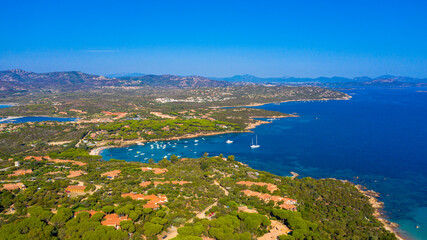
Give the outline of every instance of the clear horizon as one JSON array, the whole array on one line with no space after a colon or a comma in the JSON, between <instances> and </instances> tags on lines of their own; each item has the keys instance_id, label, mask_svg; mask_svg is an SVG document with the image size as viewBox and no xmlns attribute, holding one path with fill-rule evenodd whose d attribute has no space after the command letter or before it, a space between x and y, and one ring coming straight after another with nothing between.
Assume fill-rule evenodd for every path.
<instances>
[{"instance_id":1,"label":"clear horizon","mask_svg":"<svg viewBox=\"0 0 427 240\"><path fill-rule=\"evenodd\" d=\"M117 2L99 1L77 1L69 2L45 1L41 2L25 1L3 3L0 18L2 33L0 40L0 69L22 69L35 72L74 71L103 75L126 72L131 73L187 75L197 75L211 77L225 77L248 74L260 77L327 77L340 76L350 78L364 76L375 77L387 75L427 78L427 15L423 13L427 3L423 1L335 1L265 1L188 1L184 2L168 1L145 2L137 1Z\"/></svg>"}]
</instances>

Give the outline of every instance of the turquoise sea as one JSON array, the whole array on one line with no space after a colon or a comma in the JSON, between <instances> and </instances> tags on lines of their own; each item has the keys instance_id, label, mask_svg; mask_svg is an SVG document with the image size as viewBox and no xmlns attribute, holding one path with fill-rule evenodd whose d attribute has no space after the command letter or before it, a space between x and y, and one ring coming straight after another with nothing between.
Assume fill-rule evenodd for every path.
<instances>
[{"instance_id":1,"label":"turquoise sea","mask_svg":"<svg viewBox=\"0 0 427 240\"><path fill-rule=\"evenodd\" d=\"M288 177L290 171L298 172L302 177L326 178L330 177L349 180L357 184L361 184L381 194L380 200L385 203L385 212L389 220L399 224L401 232L411 239L427 239L427 88L376 88L371 87L343 90L354 97L348 101L294 102L278 104L270 104L259 107L264 109L299 114L300 118L288 118L275 120L270 124L262 125L254 129L254 133L231 134L176 141L149 143L143 146L137 145L121 148L106 149L100 153L107 160L112 158L130 161L146 161L151 157L157 161L172 154L184 157L200 157L205 151L211 155L235 155L236 160L243 162L256 169L267 171ZM251 140L257 135L260 148L254 150L249 147ZM235 141L231 144L225 144L228 139Z\"/></svg>"}]
</instances>

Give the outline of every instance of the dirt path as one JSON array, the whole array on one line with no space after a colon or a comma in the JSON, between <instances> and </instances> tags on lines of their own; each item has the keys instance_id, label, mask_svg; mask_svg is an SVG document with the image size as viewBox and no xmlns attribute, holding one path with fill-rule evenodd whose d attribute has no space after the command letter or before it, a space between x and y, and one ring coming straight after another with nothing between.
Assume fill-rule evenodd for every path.
<instances>
[{"instance_id":1,"label":"dirt path","mask_svg":"<svg viewBox=\"0 0 427 240\"><path fill-rule=\"evenodd\" d=\"M173 226L171 226L167 231L167 232L158 236L158 240L162 239L166 240L171 239L177 236L178 234L178 228ZM215 202L196 214L196 216L185 222L187 223L191 223L196 218L203 219L208 218L205 213L214 206L215 206L218 204L218 200L215 201ZM214 184L218 186L223 190L225 195L227 196L229 195L229 191L228 191L224 188L215 180L214 179ZM180 228L182 226L181 224Z\"/></svg>"},{"instance_id":2,"label":"dirt path","mask_svg":"<svg viewBox=\"0 0 427 240\"><path fill-rule=\"evenodd\" d=\"M90 130L85 136L83 136L75 146L78 147L79 147L81 143L91 132Z\"/></svg>"}]
</instances>

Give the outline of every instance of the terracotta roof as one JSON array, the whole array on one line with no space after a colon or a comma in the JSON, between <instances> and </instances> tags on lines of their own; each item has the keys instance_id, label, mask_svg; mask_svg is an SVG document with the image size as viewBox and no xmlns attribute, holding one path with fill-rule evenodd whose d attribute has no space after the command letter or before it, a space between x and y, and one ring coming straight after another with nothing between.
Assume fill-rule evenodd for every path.
<instances>
[{"instance_id":1,"label":"terracotta roof","mask_svg":"<svg viewBox=\"0 0 427 240\"><path fill-rule=\"evenodd\" d=\"M171 181L172 184L177 184L182 185L187 184L192 182L186 181Z\"/></svg>"},{"instance_id":2,"label":"terracotta roof","mask_svg":"<svg viewBox=\"0 0 427 240\"><path fill-rule=\"evenodd\" d=\"M283 201L288 204L296 204L297 202L297 200L289 198L283 198Z\"/></svg>"},{"instance_id":3,"label":"terracotta roof","mask_svg":"<svg viewBox=\"0 0 427 240\"><path fill-rule=\"evenodd\" d=\"M164 195L159 196L153 195L147 195L131 193L126 193L121 195L123 197L130 197L134 200L150 200L142 207L147 208L156 208L160 207L157 205L166 203L167 201L167 197Z\"/></svg>"},{"instance_id":4,"label":"terracotta roof","mask_svg":"<svg viewBox=\"0 0 427 240\"><path fill-rule=\"evenodd\" d=\"M119 176L121 172L121 170L113 170L113 171L102 173L101 176L106 176L108 178L114 178Z\"/></svg>"},{"instance_id":5,"label":"terracotta roof","mask_svg":"<svg viewBox=\"0 0 427 240\"><path fill-rule=\"evenodd\" d=\"M112 226L117 227L119 226L121 221L132 220L125 216L119 216L116 214L109 214L105 215L104 219L101 223L102 225L107 226Z\"/></svg>"},{"instance_id":6,"label":"terracotta roof","mask_svg":"<svg viewBox=\"0 0 427 240\"><path fill-rule=\"evenodd\" d=\"M142 200L147 199L144 197L146 196L142 194L126 193L125 194L121 194L121 196L125 198L126 197L130 197L134 200Z\"/></svg>"},{"instance_id":7,"label":"terracotta roof","mask_svg":"<svg viewBox=\"0 0 427 240\"><path fill-rule=\"evenodd\" d=\"M250 186L255 185L262 186L266 186L267 188L270 192L275 192L273 191L278 190L277 186L273 184L269 183L259 182L241 181L237 182L237 184L242 185Z\"/></svg>"},{"instance_id":8,"label":"terracotta roof","mask_svg":"<svg viewBox=\"0 0 427 240\"><path fill-rule=\"evenodd\" d=\"M25 160L33 160L38 161L47 160L51 162L60 163L72 163L74 165L83 166L87 165L87 163L71 160L53 159L52 159L48 156L28 156L23 159Z\"/></svg>"},{"instance_id":9,"label":"terracotta roof","mask_svg":"<svg viewBox=\"0 0 427 240\"><path fill-rule=\"evenodd\" d=\"M262 194L258 196L260 197L259 198L265 201L268 200L272 199L271 198L271 195L269 194Z\"/></svg>"},{"instance_id":10,"label":"terracotta roof","mask_svg":"<svg viewBox=\"0 0 427 240\"><path fill-rule=\"evenodd\" d=\"M166 184L171 183L167 181L163 182L158 181L154 181L153 183L155 186L160 185Z\"/></svg>"},{"instance_id":11,"label":"terracotta roof","mask_svg":"<svg viewBox=\"0 0 427 240\"><path fill-rule=\"evenodd\" d=\"M281 208L293 211L296 211L297 209L297 207L293 204L287 204L285 203L278 206L281 207Z\"/></svg>"},{"instance_id":12,"label":"terracotta roof","mask_svg":"<svg viewBox=\"0 0 427 240\"><path fill-rule=\"evenodd\" d=\"M147 182L143 182L139 184L141 187L145 187L150 185L152 183L149 181L145 181Z\"/></svg>"},{"instance_id":13,"label":"terracotta roof","mask_svg":"<svg viewBox=\"0 0 427 240\"><path fill-rule=\"evenodd\" d=\"M7 175L10 176L8 177L15 176L24 175L28 173L30 173L34 172L30 169L25 170L22 169L14 171L14 173L12 174Z\"/></svg>"},{"instance_id":14,"label":"terracotta roof","mask_svg":"<svg viewBox=\"0 0 427 240\"><path fill-rule=\"evenodd\" d=\"M49 160L47 161L58 163L70 163L74 165L83 166L87 165L87 164L82 162L71 160L54 159Z\"/></svg>"},{"instance_id":15,"label":"terracotta roof","mask_svg":"<svg viewBox=\"0 0 427 240\"><path fill-rule=\"evenodd\" d=\"M76 170L78 171L70 171L70 173L67 177L69 178L76 177L80 176L84 174L88 174L87 173L81 170Z\"/></svg>"},{"instance_id":16,"label":"terracotta roof","mask_svg":"<svg viewBox=\"0 0 427 240\"><path fill-rule=\"evenodd\" d=\"M279 196L271 196L271 200L275 202L279 202L284 200L284 198Z\"/></svg>"},{"instance_id":17,"label":"terracotta roof","mask_svg":"<svg viewBox=\"0 0 427 240\"><path fill-rule=\"evenodd\" d=\"M168 171L168 169L164 168L154 168L146 167L142 167L141 170L144 171L152 171L156 174L162 174Z\"/></svg>"},{"instance_id":18,"label":"terracotta roof","mask_svg":"<svg viewBox=\"0 0 427 240\"><path fill-rule=\"evenodd\" d=\"M7 184L3 184L3 188L0 190L8 190L23 189L25 188L25 185L22 183L5 183Z\"/></svg>"},{"instance_id":19,"label":"terracotta roof","mask_svg":"<svg viewBox=\"0 0 427 240\"><path fill-rule=\"evenodd\" d=\"M261 194L261 193L249 190L244 190L242 191L245 195L250 196L260 196Z\"/></svg>"},{"instance_id":20,"label":"terracotta roof","mask_svg":"<svg viewBox=\"0 0 427 240\"><path fill-rule=\"evenodd\" d=\"M264 193L264 194L246 189L246 190L241 191L247 196L255 196L259 198L264 201L268 201L271 200L275 202L276 204L282 201L285 202L281 205L279 205L279 207L290 210L295 211L296 211L296 207L297 206L293 205L297 203L297 200L289 198L286 198L278 196L272 196L269 194Z\"/></svg>"}]
</instances>

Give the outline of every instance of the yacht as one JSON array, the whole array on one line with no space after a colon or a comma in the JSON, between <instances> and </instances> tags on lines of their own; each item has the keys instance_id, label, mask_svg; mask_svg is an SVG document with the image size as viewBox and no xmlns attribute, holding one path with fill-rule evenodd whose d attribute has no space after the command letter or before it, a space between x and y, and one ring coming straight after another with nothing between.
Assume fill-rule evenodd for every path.
<instances>
[{"instance_id":1,"label":"yacht","mask_svg":"<svg viewBox=\"0 0 427 240\"><path fill-rule=\"evenodd\" d=\"M233 141L231 140L227 140L226 143L229 144L233 143Z\"/></svg>"},{"instance_id":2,"label":"yacht","mask_svg":"<svg viewBox=\"0 0 427 240\"><path fill-rule=\"evenodd\" d=\"M259 148L260 146L259 144L258 146L257 139L257 135L256 137L256 141L254 145L253 141L253 137L252 140L252 144L249 146L252 148Z\"/></svg>"}]
</instances>

